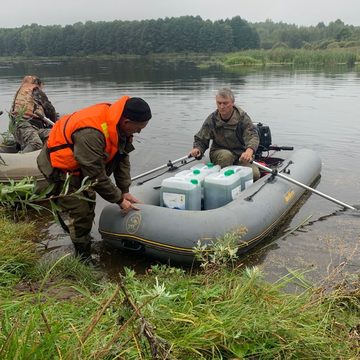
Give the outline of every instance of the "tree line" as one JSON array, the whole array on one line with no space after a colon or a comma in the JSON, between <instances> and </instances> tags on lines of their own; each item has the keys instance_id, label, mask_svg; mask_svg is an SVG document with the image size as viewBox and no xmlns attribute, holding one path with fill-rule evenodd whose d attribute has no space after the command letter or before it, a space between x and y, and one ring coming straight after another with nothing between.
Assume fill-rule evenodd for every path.
<instances>
[{"instance_id":1,"label":"tree line","mask_svg":"<svg viewBox=\"0 0 360 360\"><path fill-rule=\"evenodd\" d=\"M341 46L345 43L359 45L360 33L360 27L345 25L340 19L326 25L320 22L317 26L303 27L269 21L250 24L239 16L230 19L214 21L204 20L199 16L183 16L155 20L96 22L88 21L84 23L79 22L72 25L62 26L58 25L46 26L35 24L10 29L0 28L0 56L42 56L46 57L59 56L68 56L128 54L144 55L154 53L200 53L229 52L249 49L270 48L281 46L296 48L316 46L324 48L331 44Z\"/></svg>"},{"instance_id":2,"label":"tree line","mask_svg":"<svg viewBox=\"0 0 360 360\"><path fill-rule=\"evenodd\" d=\"M133 21L94 22L78 23L62 27L58 25L50 26L43 26L36 24L13 29L0 29L0 56L64 56L98 54L136 54L143 55L151 53L204 52L226 52L259 47L260 42L257 32L244 20L239 17L213 22L209 20L203 21L201 17L183 16L183 17L153 20Z\"/></svg>"},{"instance_id":3,"label":"tree line","mask_svg":"<svg viewBox=\"0 0 360 360\"><path fill-rule=\"evenodd\" d=\"M260 47L264 49L269 49L280 46L298 49L302 48L323 49L334 47L345 47L360 46L360 28L352 25L346 25L339 19L326 25L321 21L315 26L298 26L293 24L279 23L275 23L270 20L252 24L253 27L257 32L260 38Z\"/></svg>"}]
</instances>

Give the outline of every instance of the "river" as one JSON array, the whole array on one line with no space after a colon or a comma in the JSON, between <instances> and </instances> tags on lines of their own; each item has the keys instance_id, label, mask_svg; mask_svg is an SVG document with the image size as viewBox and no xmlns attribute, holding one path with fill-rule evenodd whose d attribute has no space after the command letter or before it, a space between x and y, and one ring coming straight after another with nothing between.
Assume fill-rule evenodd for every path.
<instances>
[{"instance_id":1,"label":"river","mask_svg":"<svg viewBox=\"0 0 360 360\"><path fill-rule=\"evenodd\" d=\"M215 109L215 93L219 87L231 87L236 96L236 104L245 109L254 122L261 122L271 127L273 144L281 146L292 146L296 149L304 147L317 151L322 159L322 173L317 189L322 192L351 205L360 205L360 168L357 162L360 157L359 115L360 81L360 68L339 67L328 69L296 69L285 67L234 69L226 71L217 67L206 69L199 68L187 61L169 62L150 60L80 60L76 61L36 61L0 63L0 105L5 114L1 116L0 131L5 131L7 126L7 112L23 75L36 74L44 80L46 93L60 114L67 113L98 102L111 102L124 95L143 97L151 106L153 117L148 127L135 138L136 151L131 155L133 176L187 154L192 146L193 135L200 127L206 116ZM293 270L309 271L307 277L317 280L325 278L341 268L345 271L358 272L360 267L360 218L357 212L343 211L333 202L312 194L295 214L291 221L269 241L242 260L245 264L260 266L268 279L275 279ZM123 266L148 266L149 260L100 249L100 260L109 273L118 271ZM50 247L69 246L69 241L56 224L49 223ZM300 225L305 219L309 219L303 227L284 237L284 233ZM105 202L98 198L96 222ZM95 223L92 235L96 241L101 239Z\"/></svg>"}]
</instances>

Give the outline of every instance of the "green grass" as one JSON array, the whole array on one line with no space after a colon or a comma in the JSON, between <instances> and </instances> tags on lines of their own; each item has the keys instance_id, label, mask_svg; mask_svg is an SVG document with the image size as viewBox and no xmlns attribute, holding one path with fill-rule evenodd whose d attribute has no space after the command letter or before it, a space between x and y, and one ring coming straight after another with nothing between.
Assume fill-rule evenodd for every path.
<instances>
[{"instance_id":1,"label":"green grass","mask_svg":"<svg viewBox=\"0 0 360 360\"><path fill-rule=\"evenodd\" d=\"M344 64L351 66L360 61L360 48L338 48L322 50L298 49L278 48L271 50L251 50L223 55L222 62L223 66L246 65L273 65L275 64L301 66L320 65L324 66Z\"/></svg>"},{"instance_id":2,"label":"green grass","mask_svg":"<svg viewBox=\"0 0 360 360\"><path fill-rule=\"evenodd\" d=\"M1 279L11 279L0 283L0 359L154 359L183 359L357 359L360 355L359 347L360 339L356 332L360 325L360 277L354 276L333 288L327 287L316 288L308 285L301 273L295 272L273 284L266 282L257 268L241 269L211 262L206 266L193 272L161 265L154 266L142 276L127 268L123 277L119 277L118 282L110 281L97 270L84 266L71 256L65 256L55 261L42 261L32 241L34 237L34 225L14 224L3 216L0 224L7 234L0 236L0 257ZM291 282L303 287L303 293L287 294L284 289Z\"/></svg>"},{"instance_id":3,"label":"green grass","mask_svg":"<svg viewBox=\"0 0 360 360\"><path fill-rule=\"evenodd\" d=\"M14 223L8 220L4 214L0 211L0 287L0 293L4 286L10 286L16 283L29 271L34 267L40 255L36 252L36 244L26 239L34 239L36 235L35 223Z\"/></svg>"}]
</instances>

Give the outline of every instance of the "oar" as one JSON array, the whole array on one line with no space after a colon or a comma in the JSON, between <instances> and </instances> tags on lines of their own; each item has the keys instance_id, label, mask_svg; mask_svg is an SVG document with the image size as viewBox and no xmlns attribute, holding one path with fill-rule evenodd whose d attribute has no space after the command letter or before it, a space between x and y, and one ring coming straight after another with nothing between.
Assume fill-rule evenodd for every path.
<instances>
[{"instance_id":1,"label":"oar","mask_svg":"<svg viewBox=\"0 0 360 360\"><path fill-rule=\"evenodd\" d=\"M276 169L272 169L261 164L255 161L251 162L259 167L259 168L279 177L299 186L318 195L339 205L345 208L352 210L357 210L356 208L350 205L338 200L323 193L302 183L283 174L278 172Z\"/></svg>"},{"instance_id":2,"label":"oar","mask_svg":"<svg viewBox=\"0 0 360 360\"><path fill-rule=\"evenodd\" d=\"M145 176L146 176L155 172L163 169L167 167L171 168L172 166L172 165L185 160L189 158L189 156L187 155L173 161L169 160L170 161L166 164L165 164L153 169L146 172L138 175L130 179L133 181Z\"/></svg>"},{"instance_id":3,"label":"oar","mask_svg":"<svg viewBox=\"0 0 360 360\"><path fill-rule=\"evenodd\" d=\"M52 126L55 124L54 122L38 111L36 111L35 114L37 116L49 125Z\"/></svg>"},{"instance_id":4,"label":"oar","mask_svg":"<svg viewBox=\"0 0 360 360\"><path fill-rule=\"evenodd\" d=\"M51 126L53 126L55 123L45 116L43 116L42 120Z\"/></svg>"}]
</instances>

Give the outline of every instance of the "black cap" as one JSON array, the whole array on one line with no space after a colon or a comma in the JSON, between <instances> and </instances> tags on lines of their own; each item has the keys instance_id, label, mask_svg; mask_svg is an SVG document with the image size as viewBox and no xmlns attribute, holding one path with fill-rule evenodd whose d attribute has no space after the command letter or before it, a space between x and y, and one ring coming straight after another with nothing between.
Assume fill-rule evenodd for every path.
<instances>
[{"instance_id":1,"label":"black cap","mask_svg":"<svg viewBox=\"0 0 360 360\"><path fill-rule=\"evenodd\" d=\"M135 97L132 97L127 100L123 111L122 116L132 121L137 122L144 122L150 120L152 116L150 108L148 104L143 99Z\"/></svg>"}]
</instances>

